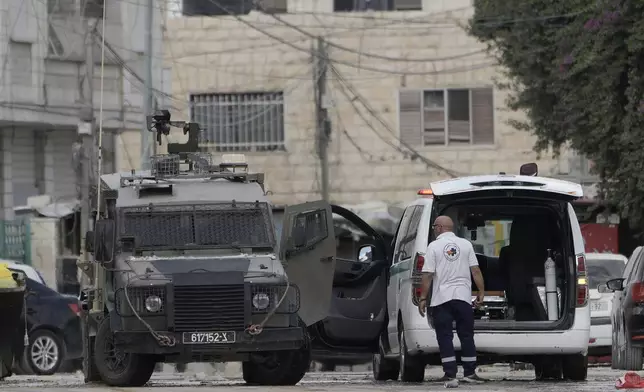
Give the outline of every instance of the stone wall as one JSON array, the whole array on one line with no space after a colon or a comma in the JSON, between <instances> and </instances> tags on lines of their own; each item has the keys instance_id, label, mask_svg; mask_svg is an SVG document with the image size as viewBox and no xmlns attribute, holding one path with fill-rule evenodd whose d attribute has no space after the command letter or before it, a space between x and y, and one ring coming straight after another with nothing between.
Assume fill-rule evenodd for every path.
<instances>
[{"instance_id":1,"label":"stone wall","mask_svg":"<svg viewBox=\"0 0 644 392\"><path fill-rule=\"evenodd\" d=\"M384 125L362 107L360 115L343 95L330 72L328 86L332 131L330 153L331 200L341 203L355 203L368 200L403 201L413 199L417 190L431 181L446 178L446 174L419 162L400 152L398 121L398 91L403 88L470 88L491 85L500 74L492 59L483 52L443 61L414 61L409 59L433 59L461 55L485 48L462 30L473 11L468 0L452 0L440 2L426 2L425 11L353 13L307 12L277 15L284 23L268 15L256 13L239 17L196 17L171 19L168 23L167 64L172 66L173 105L183 112L181 118L188 118L189 114L186 98L191 93L220 93L270 91L284 91L285 151L246 154L253 170L266 172L268 188L275 203L293 203L320 198L319 163L315 153L315 133L312 58L309 52L314 40L284 22L315 36L324 35L328 41L351 50L330 47L328 53L334 65L367 101ZM505 107L506 92L494 89L495 142L489 145L429 146L412 146L422 155L462 175L504 171L516 174L521 163L537 160L532 148L534 140L528 133L516 131L506 123L511 118L520 118L520 114L509 112ZM542 174L551 173L556 165L554 160L543 160L539 162ZM403 59L395 62L372 55ZM368 68L376 68L387 72L375 72Z\"/></svg>"}]
</instances>

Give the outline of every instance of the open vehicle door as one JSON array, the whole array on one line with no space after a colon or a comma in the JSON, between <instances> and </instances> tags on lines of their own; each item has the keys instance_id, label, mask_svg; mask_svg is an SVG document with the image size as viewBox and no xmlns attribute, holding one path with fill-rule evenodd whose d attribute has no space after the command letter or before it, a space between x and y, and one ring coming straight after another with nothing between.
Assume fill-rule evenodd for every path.
<instances>
[{"instance_id":1,"label":"open vehicle door","mask_svg":"<svg viewBox=\"0 0 644 392\"><path fill-rule=\"evenodd\" d=\"M317 201L286 207L284 214L284 219L282 229L280 247L280 260L284 263L289 282L299 287L300 297L300 306L298 314L307 326L311 325L327 317L331 300L332 288L335 266L336 247L331 206L323 201Z\"/></svg>"},{"instance_id":2,"label":"open vehicle door","mask_svg":"<svg viewBox=\"0 0 644 392\"><path fill-rule=\"evenodd\" d=\"M321 341L331 349L339 347L370 353L377 347L379 337L385 326L387 316L386 304L387 281L389 262L389 247L381 234L375 230L356 214L342 206L332 205L332 211L336 216L335 228L338 252L329 313L322 323L315 325L315 331Z\"/></svg>"}]
</instances>

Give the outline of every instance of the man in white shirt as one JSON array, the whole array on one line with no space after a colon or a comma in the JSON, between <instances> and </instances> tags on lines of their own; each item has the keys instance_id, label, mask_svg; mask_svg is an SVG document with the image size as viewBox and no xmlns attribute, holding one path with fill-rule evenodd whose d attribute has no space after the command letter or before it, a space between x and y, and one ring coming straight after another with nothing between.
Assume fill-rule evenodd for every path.
<instances>
[{"instance_id":1,"label":"man in white shirt","mask_svg":"<svg viewBox=\"0 0 644 392\"><path fill-rule=\"evenodd\" d=\"M484 297L484 280L472 245L468 240L456 236L453 232L453 220L447 216L438 216L435 221L433 227L436 238L427 248L422 274L422 289L419 301L419 313L425 315L430 284L433 283L430 307L433 324L437 337L443 368L445 374L442 380L446 382L446 387L458 387L456 357L453 344L453 322L456 323L457 334L461 343L461 360L464 370L463 382L472 383L481 383L485 381L476 374L476 350L474 342L474 314L471 301L472 293L471 282L473 278L479 291L475 305L482 305Z\"/></svg>"}]
</instances>

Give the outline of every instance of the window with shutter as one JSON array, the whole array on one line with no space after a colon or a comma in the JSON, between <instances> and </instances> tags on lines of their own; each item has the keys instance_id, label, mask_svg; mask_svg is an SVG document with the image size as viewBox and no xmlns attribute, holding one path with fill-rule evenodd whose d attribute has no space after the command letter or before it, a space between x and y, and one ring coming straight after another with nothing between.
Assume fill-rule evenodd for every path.
<instances>
[{"instance_id":1,"label":"window with shutter","mask_svg":"<svg viewBox=\"0 0 644 392\"><path fill-rule=\"evenodd\" d=\"M460 144L462 143L469 144L471 139L470 116L470 90L466 89L461 90L448 90L448 144Z\"/></svg>"},{"instance_id":2,"label":"window with shutter","mask_svg":"<svg viewBox=\"0 0 644 392\"><path fill-rule=\"evenodd\" d=\"M264 12L271 13L287 13L287 0L262 0L258 2L259 9Z\"/></svg>"},{"instance_id":3,"label":"window with shutter","mask_svg":"<svg viewBox=\"0 0 644 392\"><path fill-rule=\"evenodd\" d=\"M422 92L418 90L404 90L399 92L399 125L400 137L402 141L413 146L422 145L423 140L422 129L423 118L422 109Z\"/></svg>"},{"instance_id":4,"label":"window with shutter","mask_svg":"<svg viewBox=\"0 0 644 392\"><path fill-rule=\"evenodd\" d=\"M471 89L472 113L472 144L494 144L494 113L493 92L493 88L477 88Z\"/></svg>"},{"instance_id":5,"label":"window with shutter","mask_svg":"<svg viewBox=\"0 0 644 392\"><path fill-rule=\"evenodd\" d=\"M476 144L481 145L494 143L494 119L493 88L475 88L468 89L426 90L422 91L410 90L401 91L399 101L400 107L399 112L400 134L401 140L412 145Z\"/></svg>"},{"instance_id":6,"label":"window with shutter","mask_svg":"<svg viewBox=\"0 0 644 392\"><path fill-rule=\"evenodd\" d=\"M401 11L422 10L422 0L334 0L334 12L364 11L368 10L385 11Z\"/></svg>"},{"instance_id":7,"label":"window with shutter","mask_svg":"<svg viewBox=\"0 0 644 392\"><path fill-rule=\"evenodd\" d=\"M423 145L438 145L445 144L445 95L444 91L425 91L423 95Z\"/></svg>"},{"instance_id":8,"label":"window with shutter","mask_svg":"<svg viewBox=\"0 0 644 392\"><path fill-rule=\"evenodd\" d=\"M422 10L422 0L393 0L393 6L395 10L401 11Z\"/></svg>"}]
</instances>

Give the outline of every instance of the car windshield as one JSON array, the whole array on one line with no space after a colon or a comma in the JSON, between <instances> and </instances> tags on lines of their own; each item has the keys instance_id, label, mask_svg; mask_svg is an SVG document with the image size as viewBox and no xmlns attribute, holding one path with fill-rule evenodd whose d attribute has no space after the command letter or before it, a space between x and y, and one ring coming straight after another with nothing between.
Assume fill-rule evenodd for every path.
<instances>
[{"instance_id":1,"label":"car windshield","mask_svg":"<svg viewBox=\"0 0 644 392\"><path fill-rule=\"evenodd\" d=\"M589 287L592 289L596 289L600 284L604 284L609 280L622 277L625 266L624 261L612 259L591 259L586 261L587 272L589 280Z\"/></svg>"}]
</instances>

